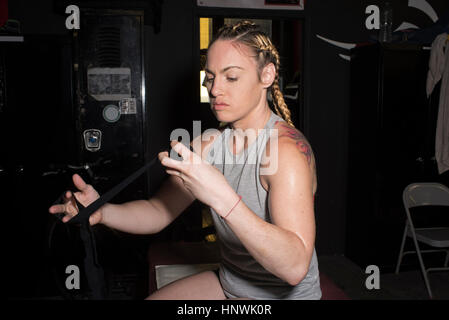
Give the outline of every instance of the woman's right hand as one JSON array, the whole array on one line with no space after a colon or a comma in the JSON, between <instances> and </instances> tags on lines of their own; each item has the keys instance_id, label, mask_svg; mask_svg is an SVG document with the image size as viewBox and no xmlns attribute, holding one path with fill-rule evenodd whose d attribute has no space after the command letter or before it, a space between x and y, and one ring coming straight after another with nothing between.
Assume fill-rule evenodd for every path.
<instances>
[{"instance_id":1,"label":"woman's right hand","mask_svg":"<svg viewBox=\"0 0 449 320\"><path fill-rule=\"evenodd\" d=\"M76 198L79 203L86 207L92 203L100 197L97 191L90 185L85 183L83 179L77 174L74 174L72 178L75 186L79 191L72 194L72 191L67 191L65 194L64 204L53 205L49 209L50 214L64 213L65 215L62 220L64 223L69 221L73 217L79 213L74 197ZM94 225L102 222L102 215L101 208L91 215L89 219L90 225Z\"/></svg>"}]
</instances>

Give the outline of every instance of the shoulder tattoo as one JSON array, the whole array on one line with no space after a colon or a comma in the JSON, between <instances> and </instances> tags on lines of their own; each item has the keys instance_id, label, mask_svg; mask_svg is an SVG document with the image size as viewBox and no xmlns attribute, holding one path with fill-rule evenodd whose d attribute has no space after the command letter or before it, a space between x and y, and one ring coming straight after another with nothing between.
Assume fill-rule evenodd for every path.
<instances>
[{"instance_id":1,"label":"shoulder tattoo","mask_svg":"<svg viewBox=\"0 0 449 320\"><path fill-rule=\"evenodd\" d=\"M296 145L300 152L306 156L309 165L311 164L312 158L312 150L309 143L308 142L304 135L298 130L290 126L286 123L282 122L279 124L281 128L279 137L284 136L286 136L294 140ZM276 124L278 123L277 121Z\"/></svg>"}]
</instances>

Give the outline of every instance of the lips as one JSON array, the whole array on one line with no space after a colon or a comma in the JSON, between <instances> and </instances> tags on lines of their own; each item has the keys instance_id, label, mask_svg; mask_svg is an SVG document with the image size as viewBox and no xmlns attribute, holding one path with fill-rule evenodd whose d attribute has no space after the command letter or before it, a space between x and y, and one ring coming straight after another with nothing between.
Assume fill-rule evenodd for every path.
<instances>
[{"instance_id":1,"label":"lips","mask_svg":"<svg viewBox=\"0 0 449 320\"><path fill-rule=\"evenodd\" d=\"M212 105L214 110L222 110L228 107L229 107L229 105L223 102L213 102L213 104Z\"/></svg>"}]
</instances>

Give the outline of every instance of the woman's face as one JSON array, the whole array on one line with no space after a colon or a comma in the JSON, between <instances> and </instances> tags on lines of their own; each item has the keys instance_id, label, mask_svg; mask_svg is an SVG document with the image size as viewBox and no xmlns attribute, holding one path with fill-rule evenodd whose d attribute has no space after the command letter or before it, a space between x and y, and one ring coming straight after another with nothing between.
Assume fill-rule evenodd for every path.
<instances>
[{"instance_id":1,"label":"woman's face","mask_svg":"<svg viewBox=\"0 0 449 320\"><path fill-rule=\"evenodd\" d=\"M207 59L205 70L206 74L205 83L209 93L211 108L218 121L227 122L234 122L244 117L257 107L264 107L266 100L266 91L265 87L259 79L257 63L255 59L250 56L254 53L245 45L228 40L216 40L208 50Z\"/></svg>"}]
</instances>

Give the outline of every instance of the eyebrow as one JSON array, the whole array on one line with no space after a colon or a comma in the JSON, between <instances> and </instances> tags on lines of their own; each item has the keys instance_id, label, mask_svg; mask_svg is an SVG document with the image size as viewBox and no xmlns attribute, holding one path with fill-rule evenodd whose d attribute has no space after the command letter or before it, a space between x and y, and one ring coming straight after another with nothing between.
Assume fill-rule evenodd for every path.
<instances>
[{"instance_id":1,"label":"eyebrow","mask_svg":"<svg viewBox=\"0 0 449 320\"><path fill-rule=\"evenodd\" d=\"M235 68L239 69L244 70L244 68L237 66L229 66L225 68L220 71L220 73L223 73L229 70L230 69ZM215 75L215 73L210 70L206 68L205 67L205 71L208 73Z\"/></svg>"}]
</instances>

